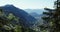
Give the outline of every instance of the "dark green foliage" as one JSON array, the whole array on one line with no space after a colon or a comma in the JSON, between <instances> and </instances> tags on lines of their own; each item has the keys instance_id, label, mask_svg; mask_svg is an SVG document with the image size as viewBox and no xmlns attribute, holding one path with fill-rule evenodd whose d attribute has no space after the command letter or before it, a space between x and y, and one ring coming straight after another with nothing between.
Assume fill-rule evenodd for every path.
<instances>
[{"instance_id":1,"label":"dark green foliage","mask_svg":"<svg viewBox=\"0 0 60 32\"><path fill-rule=\"evenodd\" d=\"M43 26L39 26L42 30L44 30L43 28L45 28L45 30L47 29L49 32L60 32L60 3L59 0L55 1L54 6L55 6L55 9L49 9L49 8L45 8L45 10L47 10L48 12L43 12L44 15L46 15L46 16L42 17L43 20L44 20L44 22L47 22L48 25L46 26L43 25ZM42 27L44 27L42 28ZM46 27L48 27L46 28Z\"/></svg>"},{"instance_id":2,"label":"dark green foliage","mask_svg":"<svg viewBox=\"0 0 60 32\"><path fill-rule=\"evenodd\" d=\"M20 18L15 16L11 13L10 12L7 16L1 8L0 10L0 32L37 32L35 30L28 28L25 27L20 25L21 24L18 24L20 19L18 19ZM18 23L16 24L12 23L13 19L14 20Z\"/></svg>"}]
</instances>

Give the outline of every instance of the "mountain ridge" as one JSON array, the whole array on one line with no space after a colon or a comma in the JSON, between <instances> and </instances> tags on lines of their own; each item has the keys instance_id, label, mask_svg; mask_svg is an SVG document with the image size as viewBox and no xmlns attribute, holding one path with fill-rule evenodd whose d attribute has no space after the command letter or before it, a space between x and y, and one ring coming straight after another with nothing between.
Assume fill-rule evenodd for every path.
<instances>
[{"instance_id":1,"label":"mountain ridge","mask_svg":"<svg viewBox=\"0 0 60 32\"><path fill-rule=\"evenodd\" d=\"M12 5L4 5L6 6L1 6L0 9L1 7L6 14L12 13L17 17L22 18L20 19L24 21L22 23L21 21L22 25L24 25L26 27L31 27L35 24L36 20L36 19L23 10L16 7ZM28 18L29 18L29 19L28 20Z\"/></svg>"}]
</instances>

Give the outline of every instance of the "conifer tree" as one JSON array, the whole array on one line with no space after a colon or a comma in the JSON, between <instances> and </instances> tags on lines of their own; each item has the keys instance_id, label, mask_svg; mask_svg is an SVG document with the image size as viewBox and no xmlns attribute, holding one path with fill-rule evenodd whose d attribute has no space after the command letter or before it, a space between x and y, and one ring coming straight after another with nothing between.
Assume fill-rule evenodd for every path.
<instances>
[{"instance_id":1,"label":"conifer tree","mask_svg":"<svg viewBox=\"0 0 60 32\"><path fill-rule=\"evenodd\" d=\"M42 25L44 26L42 27L46 29L50 31L48 32L60 32L60 0L58 0L54 2L54 8L56 9L52 9L46 8L44 9L48 12L43 12L44 15L47 15L42 17L42 18L44 21L45 23L46 21L48 25L46 26ZM40 25L40 27L41 27L41 26Z\"/></svg>"}]
</instances>

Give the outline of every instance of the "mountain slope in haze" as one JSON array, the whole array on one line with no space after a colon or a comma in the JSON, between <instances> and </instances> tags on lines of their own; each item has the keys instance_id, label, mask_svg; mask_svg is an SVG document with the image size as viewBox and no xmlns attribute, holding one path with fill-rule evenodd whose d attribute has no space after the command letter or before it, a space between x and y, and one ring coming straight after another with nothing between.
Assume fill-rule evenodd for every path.
<instances>
[{"instance_id":1,"label":"mountain slope in haze","mask_svg":"<svg viewBox=\"0 0 60 32\"><path fill-rule=\"evenodd\" d=\"M33 12L29 13L29 14L37 19L40 19L43 15L44 14L39 14L35 12Z\"/></svg>"},{"instance_id":2,"label":"mountain slope in haze","mask_svg":"<svg viewBox=\"0 0 60 32\"><path fill-rule=\"evenodd\" d=\"M16 7L12 5L6 5L4 6L0 6L0 9L1 7L6 14L7 14L11 13L15 15L15 16L21 18L19 19L23 21L21 22L20 20L19 23L20 23L24 26L27 27L31 27L35 24L36 20L36 19L23 10Z\"/></svg>"},{"instance_id":3,"label":"mountain slope in haze","mask_svg":"<svg viewBox=\"0 0 60 32\"><path fill-rule=\"evenodd\" d=\"M34 17L39 17L40 15L35 12L30 12L32 13L28 13Z\"/></svg>"},{"instance_id":4,"label":"mountain slope in haze","mask_svg":"<svg viewBox=\"0 0 60 32\"><path fill-rule=\"evenodd\" d=\"M27 12L38 20L37 23L38 24L42 24L43 23L43 19L41 17L44 15L42 13L46 10L42 9L25 9L26 13Z\"/></svg>"},{"instance_id":5,"label":"mountain slope in haze","mask_svg":"<svg viewBox=\"0 0 60 32\"><path fill-rule=\"evenodd\" d=\"M34 17L38 20L37 23L37 25L39 25L43 24L43 19L42 18L43 14L39 14L35 12L31 12L30 15Z\"/></svg>"}]
</instances>

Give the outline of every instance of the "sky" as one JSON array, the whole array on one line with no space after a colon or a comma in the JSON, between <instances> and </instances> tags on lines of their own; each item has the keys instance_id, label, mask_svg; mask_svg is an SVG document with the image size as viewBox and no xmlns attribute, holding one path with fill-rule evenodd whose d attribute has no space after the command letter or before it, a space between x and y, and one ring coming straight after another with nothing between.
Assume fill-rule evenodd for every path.
<instances>
[{"instance_id":1,"label":"sky","mask_svg":"<svg viewBox=\"0 0 60 32\"><path fill-rule=\"evenodd\" d=\"M21 9L42 9L46 7L49 8L53 8L54 2L56 0L0 0L0 6L3 6L7 4L11 4Z\"/></svg>"}]
</instances>

